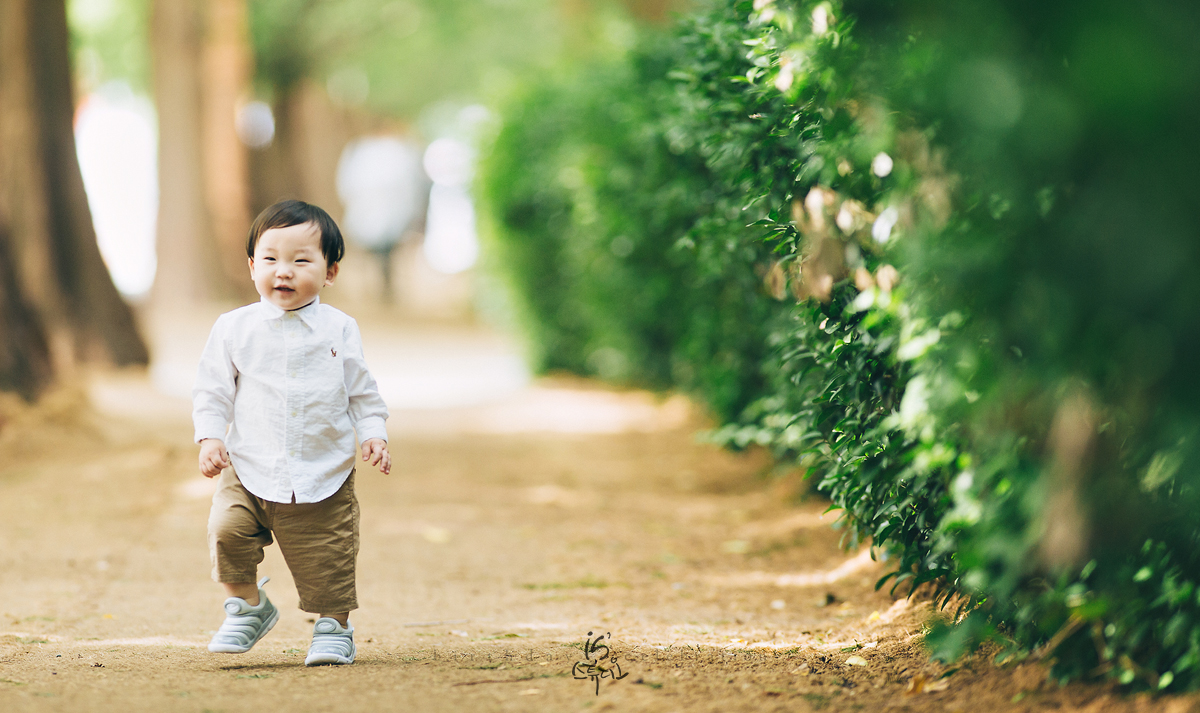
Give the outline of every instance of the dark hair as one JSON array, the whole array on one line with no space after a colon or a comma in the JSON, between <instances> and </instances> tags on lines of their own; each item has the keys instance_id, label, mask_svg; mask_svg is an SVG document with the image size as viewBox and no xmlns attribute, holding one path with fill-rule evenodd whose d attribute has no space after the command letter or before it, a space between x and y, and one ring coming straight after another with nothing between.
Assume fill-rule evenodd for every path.
<instances>
[{"instance_id":1,"label":"dark hair","mask_svg":"<svg viewBox=\"0 0 1200 713\"><path fill-rule=\"evenodd\" d=\"M249 257L253 258L256 245L259 238L267 230L311 223L320 231L321 251L328 266L337 263L344 257L345 243L337 224L327 212L319 207L299 200L285 200L276 203L263 210L255 219L250 229L247 242L247 252Z\"/></svg>"}]
</instances>

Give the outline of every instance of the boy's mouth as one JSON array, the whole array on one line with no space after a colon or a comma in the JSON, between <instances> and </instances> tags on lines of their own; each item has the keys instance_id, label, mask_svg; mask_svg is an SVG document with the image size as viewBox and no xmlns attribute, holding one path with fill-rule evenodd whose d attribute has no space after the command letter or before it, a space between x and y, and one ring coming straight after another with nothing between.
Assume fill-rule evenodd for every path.
<instances>
[{"instance_id":1,"label":"boy's mouth","mask_svg":"<svg viewBox=\"0 0 1200 713\"><path fill-rule=\"evenodd\" d=\"M275 286L275 291L286 292L294 292L294 289L286 286Z\"/></svg>"}]
</instances>

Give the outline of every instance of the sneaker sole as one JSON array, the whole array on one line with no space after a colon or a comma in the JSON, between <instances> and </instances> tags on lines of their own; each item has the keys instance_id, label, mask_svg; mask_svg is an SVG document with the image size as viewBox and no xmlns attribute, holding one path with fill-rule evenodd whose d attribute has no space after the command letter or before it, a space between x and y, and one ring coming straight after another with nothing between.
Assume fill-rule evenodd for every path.
<instances>
[{"instance_id":1,"label":"sneaker sole","mask_svg":"<svg viewBox=\"0 0 1200 713\"><path fill-rule=\"evenodd\" d=\"M356 652L356 649L349 658L336 654L331 653L311 654L305 659L305 666L327 665L347 665L353 663Z\"/></svg>"},{"instance_id":2,"label":"sneaker sole","mask_svg":"<svg viewBox=\"0 0 1200 713\"><path fill-rule=\"evenodd\" d=\"M277 607L256 638L243 648L242 647L226 646L210 644L208 650L213 653L246 653L264 637L274 626L277 622L279 617L279 612Z\"/></svg>"}]
</instances>

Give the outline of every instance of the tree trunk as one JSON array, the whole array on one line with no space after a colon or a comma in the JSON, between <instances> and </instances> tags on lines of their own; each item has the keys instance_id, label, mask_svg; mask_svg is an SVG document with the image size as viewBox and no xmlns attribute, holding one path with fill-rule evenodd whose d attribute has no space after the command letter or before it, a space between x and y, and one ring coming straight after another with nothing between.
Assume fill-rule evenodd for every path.
<instances>
[{"instance_id":1,"label":"tree trunk","mask_svg":"<svg viewBox=\"0 0 1200 713\"><path fill-rule=\"evenodd\" d=\"M33 400L52 380L52 364L48 345L36 311L22 295L10 247L8 232L0 222L0 391L16 392L28 400Z\"/></svg>"},{"instance_id":2,"label":"tree trunk","mask_svg":"<svg viewBox=\"0 0 1200 713\"><path fill-rule=\"evenodd\" d=\"M283 137L288 144L298 174L303 200L319 205L335 216L340 217L342 211L336 185L337 167L342 151L351 138L344 114L330 102L324 87L311 80L304 80L293 97L293 113L289 134Z\"/></svg>"},{"instance_id":3,"label":"tree trunk","mask_svg":"<svg viewBox=\"0 0 1200 713\"><path fill-rule=\"evenodd\" d=\"M298 90L297 85L274 86L276 96L272 108L275 124L275 136L270 144L251 153L251 167L254 183L252 192L253 210L259 211L278 201L286 199L303 199L304 191L295 149L296 123L296 114L299 109Z\"/></svg>"},{"instance_id":4,"label":"tree trunk","mask_svg":"<svg viewBox=\"0 0 1200 713\"><path fill-rule=\"evenodd\" d=\"M159 127L159 211L157 223L158 266L152 297L154 305L172 311L201 301L228 296L224 288L227 283L213 235L205 191L202 97L202 47L204 28L203 4L199 0L155 0L152 11L151 38L154 72L154 86Z\"/></svg>"},{"instance_id":5,"label":"tree trunk","mask_svg":"<svg viewBox=\"0 0 1200 713\"><path fill-rule=\"evenodd\" d=\"M32 303L47 327L56 369L61 372L81 358L107 358L120 365L149 363L148 349L137 330L132 311L118 293L101 258L77 160L73 128L74 104L64 0L0 0L0 201L9 224L20 292Z\"/></svg>"},{"instance_id":6,"label":"tree trunk","mask_svg":"<svg viewBox=\"0 0 1200 713\"><path fill-rule=\"evenodd\" d=\"M249 45L246 0L211 0L208 4L207 27L204 46L203 125L205 191L214 239L225 278L237 298L255 299L255 292L248 275L245 252L245 242L251 220L250 205L249 167L247 149L237 136L234 119L240 106L250 99L252 55Z\"/></svg>"},{"instance_id":7,"label":"tree trunk","mask_svg":"<svg viewBox=\"0 0 1200 713\"><path fill-rule=\"evenodd\" d=\"M273 109L276 122L276 134L271 145L252 154L252 165L255 178L253 204L256 211L282 199L299 199L319 205L337 219L343 211L336 187L336 171L341 152L353 135L346 117L330 103L323 88L308 79L295 84L276 88L277 100Z\"/></svg>"}]
</instances>

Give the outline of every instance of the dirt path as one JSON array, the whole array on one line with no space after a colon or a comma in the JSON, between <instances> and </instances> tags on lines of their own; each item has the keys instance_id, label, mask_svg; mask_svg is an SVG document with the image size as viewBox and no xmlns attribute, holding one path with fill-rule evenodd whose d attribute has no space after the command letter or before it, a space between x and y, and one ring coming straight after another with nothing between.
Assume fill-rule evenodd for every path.
<instances>
[{"instance_id":1,"label":"dirt path","mask_svg":"<svg viewBox=\"0 0 1200 713\"><path fill-rule=\"evenodd\" d=\"M929 609L872 590L882 567L861 553L844 553L819 501L790 505L787 482L768 481L762 457L731 455L694 442L698 423L684 402L557 381L497 388L493 402L438 409L398 408L389 424L397 466L390 477L367 471L357 479L363 515L357 664L340 668L302 666L312 618L298 609L289 575L274 547L261 570L283 615L277 628L249 654L209 655L204 647L222 615L220 590L209 581L204 529L211 484L197 476L186 399L160 395L143 375L105 375L92 381L93 414L68 395L0 427L0 711L388 711L631 710L635 711L836 710L989 711L996 710L1193 711L1196 698L1120 698L1104 687L1048 686L1039 667L1000 670L978 657L951 674L922 656L918 638ZM625 678L596 685L585 669L605 652L584 651L590 636L604 634ZM457 333L428 339L469 347L483 337ZM375 329L399 345L416 333Z\"/></svg>"}]
</instances>

